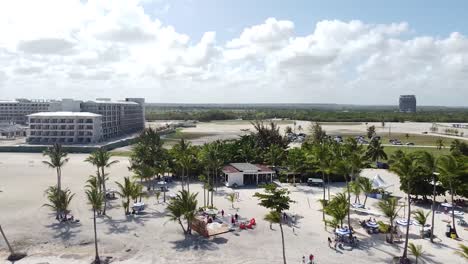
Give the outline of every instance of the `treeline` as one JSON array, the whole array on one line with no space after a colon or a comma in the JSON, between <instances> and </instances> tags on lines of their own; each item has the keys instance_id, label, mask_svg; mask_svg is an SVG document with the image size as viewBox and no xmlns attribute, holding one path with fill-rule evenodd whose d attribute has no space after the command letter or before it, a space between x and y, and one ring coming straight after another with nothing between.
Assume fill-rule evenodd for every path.
<instances>
[{"instance_id":1,"label":"treeline","mask_svg":"<svg viewBox=\"0 0 468 264\"><path fill-rule=\"evenodd\" d=\"M236 110L212 109L208 110L192 109L186 109L182 110L178 109L169 110L167 109L163 110L155 108L146 108L146 120L194 120L205 121L226 120L243 119L247 120L275 118L281 118L322 122L403 122L407 121L418 122L468 122L468 110L461 109L457 110L451 110L429 111L413 113L403 113L391 111L331 111L311 109L262 109Z\"/></svg>"}]
</instances>

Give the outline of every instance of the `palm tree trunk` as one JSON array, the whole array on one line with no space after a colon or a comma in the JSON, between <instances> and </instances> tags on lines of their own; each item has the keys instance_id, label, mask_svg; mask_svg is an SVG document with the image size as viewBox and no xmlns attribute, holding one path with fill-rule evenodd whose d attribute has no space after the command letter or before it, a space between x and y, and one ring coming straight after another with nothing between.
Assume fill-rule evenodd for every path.
<instances>
[{"instance_id":1,"label":"palm tree trunk","mask_svg":"<svg viewBox=\"0 0 468 264\"><path fill-rule=\"evenodd\" d=\"M286 258L285 247L284 234L281 222L280 220L279 224L281 233L282 243L283 260L283 263L286 264L287 264Z\"/></svg>"},{"instance_id":2,"label":"palm tree trunk","mask_svg":"<svg viewBox=\"0 0 468 264\"><path fill-rule=\"evenodd\" d=\"M102 213L104 215L106 215L107 203L106 187L105 182L106 181L105 178L105 171L104 167L105 166L101 167L102 175L103 179L102 177L102 185L104 196L104 205Z\"/></svg>"},{"instance_id":3,"label":"palm tree trunk","mask_svg":"<svg viewBox=\"0 0 468 264\"><path fill-rule=\"evenodd\" d=\"M190 181L190 171L187 167L187 190L190 194L190 189L189 185Z\"/></svg>"},{"instance_id":4,"label":"palm tree trunk","mask_svg":"<svg viewBox=\"0 0 468 264\"><path fill-rule=\"evenodd\" d=\"M351 200L350 193L350 189L348 180L346 176L345 177L347 187L348 197L348 206L347 204L348 208L347 216L348 224L348 228L351 229L350 214L350 198ZM351 239L353 235L352 232L350 232L349 237Z\"/></svg>"},{"instance_id":5,"label":"palm tree trunk","mask_svg":"<svg viewBox=\"0 0 468 264\"><path fill-rule=\"evenodd\" d=\"M325 204L326 199L325 184L325 176L323 170L322 172L323 188L323 200ZM322 213L323 220L325 224L326 227L325 218L325 213L324 209L326 208L323 208Z\"/></svg>"},{"instance_id":6,"label":"palm tree trunk","mask_svg":"<svg viewBox=\"0 0 468 264\"><path fill-rule=\"evenodd\" d=\"M93 220L94 230L95 248L95 259L94 263L97 264L101 263L100 262L100 260L98 252L97 234L96 221L96 211L97 210L93 209Z\"/></svg>"},{"instance_id":7,"label":"palm tree trunk","mask_svg":"<svg viewBox=\"0 0 468 264\"><path fill-rule=\"evenodd\" d=\"M364 207L365 207L368 196L367 192L365 195L364 205L363 203Z\"/></svg>"},{"instance_id":8,"label":"palm tree trunk","mask_svg":"<svg viewBox=\"0 0 468 264\"><path fill-rule=\"evenodd\" d=\"M411 216L411 198L408 189L408 209L407 224L406 229L405 242L404 249L402 257L403 259L407 259L407 252L409 236L409 231Z\"/></svg>"},{"instance_id":9,"label":"palm tree trunk","mask_svg":"<svg viewBox=\"0 0 468 264\"><path fill-rule=\"evenodd\" d=\"M328 173L327 176L327 182L328 196L328 200L330 200L330 178Z\"/></svg>"},{"instance_id":10,"label":"palm tree trunk","mask_svg":"<svg viewBox=\"0 0 468 264\"><path fill-rule=\"evenodd\" d=\"M457 237L458 237L456 229L455 220L454 210L455 206L454 201L454 191L452 186L452 182L450 181L451 198L452 208L451 207L452 211L452 216L453 226L453 230L456 236Z\"/></svg>"},{"instance_id":11,"label":"palm tree trunk","mask_svg":"<svg viewBox=\"0 0 468 264\"><path fill-rule=\"evenodd\" d=\"M206 207L206 187L204 182L203 184L203 189L204 193L203 193L204 207Z\"/></svg>"},{"instance_id":12,"label":"palm tree trunk","mask_svg":"<svg viewBox=\"0 0 468 264\"><path fill-rule=\"evenodd\" d=\"M431 230L431 234L430 239L431 243L434 243L434 229L435 215L435 211L436 193L435 175L433 172L433 198L431 212L432 210L432 219Z\"/></svg>"},{"instance_id":13,"label":"palm tree trunk","mask_svg":"<svg viewBox=\"0 0 468 264\"><path fill-rule=\"evenodd\" d=\"M0 224L0 231L6 244L7 244L7 246L10 252L10 255L14 255L14 253L13 249L8 240Z\"/></svg>"},{"instance_id":14,"label":"palm tree trunk","mask_svg":"<svg viewBox=\"0 0 468 264\"><path fill-rule=\"evenodd\" d=\"M187 234L187 232L182 223L181 219L179 218L178 217L178 221L180 225L183 230L184 234Z\"/></svg>"},{"instance_id":15,"label":"palm tree trunk","mask_svg":"<svg viewBox=\"0 0 468 264\"><path fill-rule=\"evenodd\" d=\"M59 167L56 168L57 174L57 187L59 194L61 190L61 168Z\"/></svg>"}]
</instances>

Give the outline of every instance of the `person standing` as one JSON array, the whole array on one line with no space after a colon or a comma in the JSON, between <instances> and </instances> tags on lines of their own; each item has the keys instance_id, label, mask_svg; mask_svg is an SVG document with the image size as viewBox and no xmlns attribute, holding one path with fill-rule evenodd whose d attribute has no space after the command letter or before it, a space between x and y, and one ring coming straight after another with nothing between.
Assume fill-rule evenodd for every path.
<instances>
[{"instance_id":1,"label":"person standing","mask_svg":"<svg viewBox=\"0 0 468 264\"><path fill-rule=\"evenodd\" d=\"M222 208L221 213L222 217L224 217L224 210Z\"/></svg>"},{"instance_id":2,"label":"person standing","mask_svg":"<svg viewBox=\"0 0 468 264\"><path fill-rule=\"evenodd\" d=\"M330 237L328 237L328 246L331 248L332 241Z\"/></svg>"}]
</instances>

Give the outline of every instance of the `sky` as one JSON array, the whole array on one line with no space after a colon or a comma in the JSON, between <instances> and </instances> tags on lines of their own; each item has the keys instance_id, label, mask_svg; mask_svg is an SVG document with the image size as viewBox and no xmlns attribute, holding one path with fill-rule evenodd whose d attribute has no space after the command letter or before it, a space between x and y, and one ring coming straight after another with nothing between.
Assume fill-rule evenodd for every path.
<instances>
[{"instance_id":1,"label":"sky","mask_svg":"<svg viewBox=\"0 0 468 264\"><path fill-rule=\"evenodd\" d=\"M29 98L73 98L77 99L143 97L149 102L180 103L311 103L374 104L396 105L400 94L416 94L419 105L467 106L468 90L468 1L377 0L343 1L333 0L322 1L238 0L52 0L32 1L0 1L0 99Z\"/></svg>"}]
</instances>

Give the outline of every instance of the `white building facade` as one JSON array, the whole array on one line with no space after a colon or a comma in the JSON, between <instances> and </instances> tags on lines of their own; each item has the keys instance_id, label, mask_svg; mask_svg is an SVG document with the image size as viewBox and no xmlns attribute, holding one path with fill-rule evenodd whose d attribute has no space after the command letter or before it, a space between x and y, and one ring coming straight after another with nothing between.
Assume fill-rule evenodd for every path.
<instances>
[{"instance_id":1,"label":"white building facade","mask_svg":"<svg viewBox=\"0 0 468 264\"><path fill-rule=\"evenodd\" d=\"M98 114L83 112L41 112L28 115L29 130L28 135L27 142L33 144L53 144L57 143L64 144L83 144L96 143L102 141L103 137L102 128L102 116Z\"/></svg>"},{"instance_id":2,"label":"white building facade","mask_svg":"<svg viewBox=\"0 0 468 264\"><path fill-rule=\"evenodd\" d=\"M128 98L124 101L112 101L109 99L101 98L93 101L88 101L81 103L81 111L89 112L102 115L103 138L107 139L127 134L139 132L143 130L145 125L144 110L144 98Z\"/></svg>"},{"instance_id":3,"label":"white building facade","mask_svg":"<svg viewBox=\"0 0 468 264\"><path fill-rule=\"evenodd\" d=\"M223 167L222 171L224 177L225 185L229 187L237 186L254 185L263 184L272 182L275 175L274 171L266 166L258 164L242 163L231 163L228 165Z\"/></svg>"}]
</instances>

